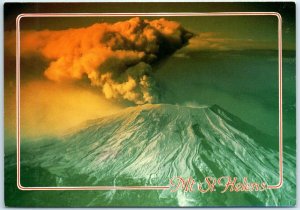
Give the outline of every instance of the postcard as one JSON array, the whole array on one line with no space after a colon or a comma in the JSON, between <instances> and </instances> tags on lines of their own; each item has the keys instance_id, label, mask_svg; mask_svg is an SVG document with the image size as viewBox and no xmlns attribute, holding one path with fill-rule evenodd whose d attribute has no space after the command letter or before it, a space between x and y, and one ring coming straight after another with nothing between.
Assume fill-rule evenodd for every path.
<instances>
[{"instance_id":1,"label":"postcard","mask_svg":"<svg viewBox=\"0 0 300 210\"><path fill-rule=\"evenodd\" d=\"M230 2L126 3L99 3L5 3L4 8L4 27L5 177L5 205L9 207L223 207L296 206L296 61L295 2Z\"/></svg>"}]
</instances>

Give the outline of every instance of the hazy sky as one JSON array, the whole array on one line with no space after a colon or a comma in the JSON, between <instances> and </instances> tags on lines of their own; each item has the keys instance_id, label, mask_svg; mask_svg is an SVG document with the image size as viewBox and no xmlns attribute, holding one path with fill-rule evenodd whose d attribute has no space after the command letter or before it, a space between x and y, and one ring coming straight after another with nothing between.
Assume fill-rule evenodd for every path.
<instances>
[{"instance_id":1,"label":"hazy sky","mask_svg":"<svg viewBox=\"0 0 300 210\"><path fill-rule=\"evenodd\" d=\"M134 3L114 4L106 3L102 4L98 3L80 4L75 3L66 5L57 3L55 4L42 4L37 4L33 5L27 4L16 6L17 4L6 5L6 9L5 13L6 19L5 30L14 29L14 16L20 12L26 13L27 12L93 12L97 13L106 12L219 12L240 12L242 11L261 12L265 11L270 12L279 12L283 18L283 37L286 42L286 48L292 48L295 41L295 10L294 3L205 3ZM238 39L249 39L253 38L259 41L265 41L276 40L276 26L276 18L268 17L264 18L260 17L241 17L237 18L231 17L220 17L184 18L181 17L177 18L168 18L181 22L186 28L196 32L211 31L215 31L223 34L227 37ZM21 25L25 29L64 29L67 27L84 27L100 21L111 22L118 20L124 20L127 18L118 18L114 19L108 18L76 18L76 22L73 18L65 18L61 20L53 18L44 18L40 19L33 19L27 24Z\"/></svg>"},{"instance_id":2,"label":"hazy sky","mask_svg":"<svg viewBox=\"0 0 300 210\"><path fill-rule=\"evenodd\" d=\"M276 52L277 48L277 18L273 16L245 17L165 17L164 21L158 17L136 18L129 21L130 17L105 17L89 18L85 17L69 18L22 18L21 26L21 125L25 134L29 136L58 133L85 120L113 113L129 105L148 103L176 103L180 104L191 103L220 103L228 109L233 108L244 120L248 116L243 112L250 107L254 107L254 113L262 117L257 120L249 120L253 124L272 124L268 129L269 134L277 125L276 105L270 108L264 108L277 101L277 70ZM283 17L283 48L287 50L295 50L295 25L293 4L213 4L209 3L193 4L154 4L126 4L126 11L123 6L111 4L73 4L73 6L37 4L9 5L5 6L5 111L6 124L14 130L14 121L10 119L14 112L15 95L14 39L14 17L21 12L155 12L159 11L170 12L247 11L279 11ZM270 73L265 76L273 78L263 86L256 85L254 89L247 78L256 79L257 71L266 70ZM259 91L267 89L271 95L265 98L260 94L255 94L256 88ZM251 66L254 61L255 70L245 68L244 63ZM268 54L260 54L255 51L270 50ZM203 72L207 72L208 80L203 80ZM232 49L241 53L228 54ZM242 53L246 50L252 50L253 53ZM264 82L263 74L259 81ZM199 56L203 51L208 54ZM239 81L241 77L246 81ZM266 56L265 60L260 56Z\"/></svg>"}]
</instances>

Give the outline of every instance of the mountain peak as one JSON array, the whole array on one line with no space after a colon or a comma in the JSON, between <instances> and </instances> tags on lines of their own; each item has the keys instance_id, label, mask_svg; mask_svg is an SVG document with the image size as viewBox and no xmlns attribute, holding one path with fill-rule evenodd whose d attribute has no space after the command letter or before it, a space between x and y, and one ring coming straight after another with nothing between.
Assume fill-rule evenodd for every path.
<instances>
[{"instance_id":1,"label":"mountain peak","mask_svg":"<svg viewBox=\"0 0 300 210\"><path fill-rule=\"evenodd\" d=\"M39 147L38 152L34 158L31 157L28 163L32 160L36 166L46 169L53 176L55 181L54 185L61 186L75 186L82 182L82 177L86 177L87 185L106 186L125 186L129 185L138 186L146 185L155 186L167 186L170 178L179 176L184 177L194 177L201 181L208 177L218 177L231 175L241 178L248 175L249 180L268 183L276 183L278 176L274 172L274 166L278 161L274 154L274 150L266 149L259 144L266 137L253 128L249 136L249 127L236 117L216 105L210 106L194 107L165 104L146 104L125 109L119 113L92 121L71 134L64 137L60 142L44 147ZM267 194L254 194L258 199L272 201L273 195ZM199 202L196 197L194 202Z\"/></svg>"},{"instance_id":2,"label":"mountain peak","mask_svg":"<svg viewBox=\"0 0 300 210\"><path fill-rule=\"evenodd\" d=\"M76 128L69 129L68 134L73 133L86 128L98 124L100 127L100 124L105 123L120 121L125 121L129 123L135 124L137 120L144 120L148 122L156 122L161 121L168 122L175 121L183 125L190 123L197 123L198 121L202 121L206 119L208 115L215 115L215 117L222 116L222 109L216 105L210 106L205 105L199 106L187 106L175 104L145 104L126 108L112 115L102 117L97 119L89 120L85 122Z\"/></svg>"},{"instance_id":3,"label":"mountain peak","mask_svg":"<svg viewBox=\"0 0 300 210\"><path fill-rule=\"evenodd\" d=\"M139 111L137 112L144 111L151 111L168 112L168 113L175 112L173 113L181 112L185 112L194 110L195 111L205 109L211 108L210 107L205 105L201 106L187 106L175 104L143 104L145 105L140 105L132 107L127 108L121 111L120 113L127 112L134 112Z\"/></svg>"}]
</instances>

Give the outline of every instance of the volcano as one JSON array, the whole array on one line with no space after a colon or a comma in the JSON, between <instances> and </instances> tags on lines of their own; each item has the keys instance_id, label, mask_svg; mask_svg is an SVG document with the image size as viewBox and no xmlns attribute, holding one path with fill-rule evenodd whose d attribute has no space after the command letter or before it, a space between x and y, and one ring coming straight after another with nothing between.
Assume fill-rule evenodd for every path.
<instances>
[{"instance_id":1,"label":"volcano","mask_svg":"<svg viewBox=\"0 0 300 210\"><path fill-rule=\"evenodd\" d=\"M34 146L35 142L22 144L21 161L21 181L24 186L142 186L168 186L171 177L191 177L202 182L207 176L214 177L229 176L248 179L260 183L264 182L270 185L276 185L279 179L278 168L278 139L265 134L218 106L187 107L183 106L163 104L147 104L126 109L116 114L98 119L88 121L58 139ZM131 198L134 193L142 201L146 199L157 205L185 206L236 205L244 205L256 203L260 205L277 205L282 202L288 204L293 201L294 195L288 193L284 193L280 190L266 190L262 192L227 192L222 194L215 192L206 194L196 193L187 193L180 191L173 193L168 190L154 190L150 194L142 191L137 192L112 190L110 191L94 192L88 202L89 205L104 205L110 203L122 203ZM283 189L288 190L295 187L295 175L294 171L295 159L288 153L284 161L286 171L290 171L285 180Z\"/></svg>"}]
</instances>

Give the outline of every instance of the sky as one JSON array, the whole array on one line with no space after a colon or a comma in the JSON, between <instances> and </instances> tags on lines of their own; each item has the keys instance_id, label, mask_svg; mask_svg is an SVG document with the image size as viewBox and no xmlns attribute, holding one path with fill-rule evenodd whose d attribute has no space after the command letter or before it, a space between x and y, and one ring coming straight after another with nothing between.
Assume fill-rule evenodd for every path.
<instances>
[{"instance_id":1,"label":"sky","mask_svg":"<svg viewBox=\"0 0 300 210\"><path fill-rule=\"evenodd\" d=\"M21 126L24 136L32 137L57 134L86 120L108 115L119 111L127 107L149 103L168 103L184 105L191 104L219 104L248 122L275 136L277 124L277 105L273 105L277 100L277 60L277 18L273 16L217 17L150 17L138 18L134 17L58 18L22 18L21 23ZM64 7L52 4L48 6L44 4L28 5L17 5L5 5L5 118L6 130L14 131L14 122L11 118L15 111L15 54L14 50L15 40L14 17L20 12L69 12L97 12L106 11L119 12L124 10L112 4L87 4ZM150 12L161 11L197 11L280 11L283 17L283 49L291 51L295 50L295 23L292 4L231 4L187 4L183 5L178 3L171 6L154 4L131 4L126 11ZM292 70L293 61L286 60L286 65ZM250 119L254 112L258 117ZM251 110L249 114L245 114L245 110ZM253 64L256 70L250 70ZM267 69L268 73L262 72ZM269 82L264 82L269 78Z\"/></svg>"}]
</instances>

